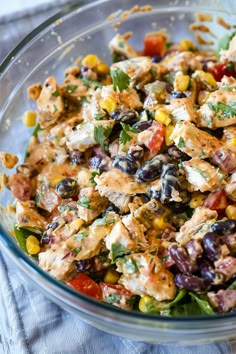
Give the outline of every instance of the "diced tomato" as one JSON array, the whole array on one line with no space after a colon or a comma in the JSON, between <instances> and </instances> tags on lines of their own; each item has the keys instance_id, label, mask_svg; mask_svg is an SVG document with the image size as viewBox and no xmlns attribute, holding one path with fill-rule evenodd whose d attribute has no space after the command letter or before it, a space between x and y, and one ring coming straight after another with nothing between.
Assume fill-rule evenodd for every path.
<instances>
[{"instance_id":1,"label":"diced tomato","mask_svg":"<svg viewBox=\"0 0 236 354\"><path fill-rule=\"evenodd\" d=\"M152 133L148 137L147 141L144 142L145 145L151 152L156 153L160 150L164 142L165 132L165 127L162 123L155 121L153 121L152 125L147 130Z\"/></svg>"},{"instance_id":2,"label":"diced tomato","mask_svg":"<svg viewBox=\"0 0 236 354\"><path fill-rule=\"evenodd\" d=\"M118 284L113 284L102 282L101 281L100 285L102 292L103 301L124 309L132 309L133 305L132 302L133 294L127 289L122 285Z\"/></svg>"},{"instance_id":3,"label":"diced tomato","mask_svg":"<svg viewBox=\"0 0 236 354\"><path fill-rule=\"evenodd\" d=\"M147 56L163 56L165 52L166 46L166 37L159 33L149 33L151 34L147 34L144 38L144 55Z\"/></svg>"},{"instance_id":4,"label":"diced tomato","mask_svg":"<svg viewBox=\"0 0 236 354\"><path fill-rule=\"evenodd\" d=\"M224 75L227 76L231 76L235 78L236 78L236 72L233 64L229 63L218 63L213 66L209 67L208 70L214 77L216 81L221 81Z\"/></svg>"},{"instance_id":5,"label":"diced tomato","mask_svg":"<svg viewBox=\"0 0 236 354\"><path fill-rule=\"evenodd\" d=\"M80 273L79 274L75 276L72 280L68 281L67 284L76 290L86 295L94 298L100 300L102 299L102 292L100 286L93 280L88 276L86 274Z\"/></svg>"},{"instance_id":6,"label":"diced tomato","mask_svg":"<svg viewBox=\"0 0 236 354\"><path fill-rule=\"evenodd\" d=\"M227 199L224 189L213 192L211 192L207 197L204 202L204 206L212 210L216 210L219 214L220 213L225 210L225 209L227 206Z\"/></svg>"}]
</instances>

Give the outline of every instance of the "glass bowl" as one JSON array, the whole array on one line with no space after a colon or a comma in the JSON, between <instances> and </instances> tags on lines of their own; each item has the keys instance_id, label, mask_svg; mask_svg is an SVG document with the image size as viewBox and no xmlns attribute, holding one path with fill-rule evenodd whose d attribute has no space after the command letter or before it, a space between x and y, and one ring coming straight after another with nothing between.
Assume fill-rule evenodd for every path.
<instances>
[{"instance_id":1,"label":"glass bowl","mask_svg":"<svg viewBox=\"0 0 236 354\"><path fill-rule=\"evenodd\" d=\"M194 22L196 12L209 13L213 15L213 21L207 24L218 37L222 37L226 32L225 28L216 23L219 16L232 25L236 23L236 15L232 12L233 1L197 1L148 1L149 5L153 6L153 11L143 11L132 13L117 27L121 10L128 10L137 4L141 7L147 5L146 0L104 0L100 1L80 1L74 5L66 7L58 14L54 16L41 25L31 33L12 51L0 66L1 81L0 110L0 151L6 151L16 154L22 162L26 145L32 131L23 127L21 117L26 110L31 110L35 108L27 98L27 87L38 82L42 82L50 75L54 75L61 82L66 68L80 55L95 53L108 63L112 62L107 44L118 30L121 34L128 31L134 32L130 43L142 51L142 42L144 33L165 28L172 41L178 41L185 38L195 41L194 34L189 31L189 25ZM9 217L5 210L0 208L0 244L2 249L33 284L49 298L63 308L76 315L82 320L104 331L134 339L154 343L169 343L194 344L233 338L236 332L236 314L232 313L210 317L187 317L172 318L133 312L128 312L104 303L100 303L77 292L58 281L39 268L37 264L20 249L9 232ZM11 198L9 191L0 192L0 202L4 207ZM106 20L114 12L113 20Z\"/></svg>"}]
</instances>

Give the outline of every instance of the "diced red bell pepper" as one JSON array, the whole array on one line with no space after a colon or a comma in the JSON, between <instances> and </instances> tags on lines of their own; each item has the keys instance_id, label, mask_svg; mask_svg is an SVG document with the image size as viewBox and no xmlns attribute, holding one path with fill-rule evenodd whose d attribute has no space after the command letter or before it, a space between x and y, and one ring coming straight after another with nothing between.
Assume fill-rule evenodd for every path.
<instances>
[{"instance_id":1,"label":"diced red bell pepper","mask_svg":"<svg viewBox=\"0 0 236 354\"><path fill-rule=\"evenodd\" d=\"M161 148L164 142L165 132L165 127L161 122L153 121L152 125L147 130L151 133L146 142L144 142L145 146L153 153L157 153Z\"/></svg>"},{"instance_id":2,"label":"diced red bell pepper","mask_svg":"<svg viewBox=\"0 0 236 354\"><path fill-rule=\"evenodd\" d=\"M151 34L147 34L144 38L144 55L147 56L163 56L165 52L166 46L166 37L159 33L149 33Z\"/></svg>"},{"instance_id":3,"label":"diced red bell pepper","mask_svg":"<svg viewBox=\"0 0 236 354\"><path fill-rule=\"evenodd\" d=\"M208 70L214 77L216 81L221 81L224 75L227 76L231 76L235 78L236 78L236 72L233 64L229 63L218 63L208 68Z\"/></svg>"},{"instance_id":4,"label":"diced red bell pepper","mask_svg":"<svg viewBox=\"0 0 236 354\"><path fill-rule=\"evenodd\" d=\"M71 280L67 282L67 285L71 286L74 289L90 297L100 300L102 299L102 292L100 286L93 280L90 277L83 273L79 273Z\"/></svg>"}]
</instances>

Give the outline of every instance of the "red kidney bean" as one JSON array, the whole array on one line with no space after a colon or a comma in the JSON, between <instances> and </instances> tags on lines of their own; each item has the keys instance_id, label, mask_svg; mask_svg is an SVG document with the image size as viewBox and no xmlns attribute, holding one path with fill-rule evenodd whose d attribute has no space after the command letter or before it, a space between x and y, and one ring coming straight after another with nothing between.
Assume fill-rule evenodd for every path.
<instances>
[{"instance_id":1,"label":"red kidney bean","mask_svg":"<svg viewBox=\"0 0 236 354\"><path fill-rule=\"evenodd\" d=\"M191 260L191 259L187 253L184 248L176 245L172 245L169 249L169 252L170 256L175 263L175 264L180 271L185 274L189 274L193 273L196 269L196 263Z\"/></svg>"},{"instance_id":2,"label":"red kidney bean","mask_svg":"<svg viewBox=\"0 0 236 354\"><path fill-rule=\"evenodd\" d=\"M177 287L181 289L185 289L191 291L200 292L204 291L208 288L207 283L202 279L198 277L193 275L177 274L175 278L175 283Z\"/></svg>"},{"instance_id":3,"label":"red kidney bean","mask_svg":"<svg viewBox=\"0 0 236 354\"><path fill-rule=\"evenodd\" d=\"M236 220L234 219L226 219L228 220L218 221L211 225L211 231L212 231L219 235L226 235L231 233L236 232Z\"/></svg>"},{"instance_id":4,"label":"red kidney bean","mask_svg":"<svg viewBox=\"0 0 236 354\"><path fill-rule=\"evenodd\" d=\"M221 254L220 239L214 232L209 232L205 234L202 241L205 254L208 259L214 262L215 261L220 258Z\"/></svg>"}]
</instances>

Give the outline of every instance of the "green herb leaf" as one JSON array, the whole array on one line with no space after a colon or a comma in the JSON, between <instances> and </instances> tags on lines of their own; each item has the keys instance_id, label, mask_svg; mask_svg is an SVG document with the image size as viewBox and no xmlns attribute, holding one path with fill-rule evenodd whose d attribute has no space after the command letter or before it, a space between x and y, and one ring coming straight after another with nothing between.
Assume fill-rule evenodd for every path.
<instances>
[{"instance_id":1,"label":"green herb leaf","mask_svg":"<svg viewBox=\"0 0 236 354\"><path fill-rule=\"evenodd\" d=\"M91 176L90 181L93 186L96 186L96 183L94 179L96 176L100 175L100 171L96 172L98 171L93 171L91 174Z\"/></svg>"},{"instance_id":2,"label":"green herb leaf","mask_svg":"<svg viewBox=\"0 0 236 354\"><path fill-rule=\"evenodd\" d=\"M82 96L81 97L81 101L84 103L90 103L90 101L86 98L88 97Z\"/></svg>"},{"instance_id":3,"label":"green herb leaf","mask_svg":"<svg viewBox=\"0 0 236 354\"><path fill-rule=\"evenodd\" d=\"M137 272L138 271L138 267L135 261L130 258L128 258L125 262L125 264L124 265L126 270L128 274L133 274Z\"/></svg>"},{"instance_id":4,"label":"green herb leaf","mask_svg":"<svg viewBox=\"0 0 236 354\"><path fill-rule=\"evenodd\" d=\"M231 102L231 104L227 105L221 102L217 102L217 103L213 105L211 102L206 102L209 108L217 113L216 119L217 118L222 121L223 120L227 119L232 118L235 116L236 116L236 102Z\"/></svg>"},{"instance_id":5,"label":"green herb leaf","mask_svg":"<svg viewBox=\"0 0 236 354\"><path fill-rule=\"evenodd\" d=\"M106 113L102 113L98 114L94 114L94 118L97 120L99 120L105 117L106 115Z\"/></svg>"},{"instance_id":6,"label":"green herb leaf","mask_svg":"<svg viewBox=\"0 0 236 354\"><path fill-rule=\"evenodd\" d=\"M85 208L89 209L93 209L93 208L89 203L91 202L90 198L89 198L86 196L82 196L77 202L78 205Z\"/></svg>"},{"instance_id":7,"label":"green herb leaf","mask_svg":"<svg viewBox=\"0 0 236 354\"><path fill-rule=\"evenodd\" d=\"M191 292L189 293L193 300L195 300L200 309L202 314L205 314L210 315L214 314L214 312L208 301L207 297L201 296Z\"/></svg>"},{"instance_id":8,"label":"green herb leaf","mask_svg":"<svg viewBox=\"0 0 236 354\"><path fill-rule=\"evenodd\" d=\"M68 85L63 88L65 92L67 92L69 94L73 93L77 90L78 86L76 85Z\"/></svg>"},{"instance_id":9,"label":"green herb leaf","mask_svg":"<svg viewBox=\"0 0 236 354\"><path fill-rule=\"evenodd\" d=\"M105 297L105 301L110 304L119 303L121 299L121 295L115 294L116 293L112 293L110 294Z\"/></svg>"},{"instance_id":10,"label":"green herb leaf","mask_svg":"<svg viewBox=\"0 0 236 354\"><path fill-rule=\"evenodd\" d=\"M229 44L232 38L236 35L236 31L230 34L228 34L221 38L218 43L216 53L218 57L220 56L220 52L223 48L223 50L227 50L229 48Z\"/></svg>"},{"instance_id":11,"label":"green herb leaf","mask_svg":"<svg viewBox=\"0 0 236 354\"><path fill-rule=\"evenodd\" d=\"M119 139L119 143L124 145L129 141L133 139L133 137L127 133L129 132L138 133L138 129L134 128L127 124L123 123L121 123L122 129L122 131L121 131Z\"/></svg>"},{"instance_id":12,"label":"green herb leaf","mask_svg":"<svg viewBox=\"0 0 236 354\"><path fill-rule=\"evenodd\" d=\"M119 243L115 243L117 244L112 244L111 250L112 256L112 263L114 263L117 257L123 256L125 254L130 253L130 250L125 247L121 244Z\"/></svg>"},{"instance_id":13,"label":"green herb leaf","mask_svg":"<svg viewBox=\"0 0 236 354\"><path fill-rule=\"evenodd\" d=\"M107 149L105 147L105 141L109 136L112 130L112 127L109 126L105 127L104 127L100 125L99 126L95 126L94 131L94 139L103 149L103 150Z\"/></svg>"},{"instance_id":14,"label":"green herb leaf","mask_svg":"<svg viewBox=\"0 0 236 354\"><path fill-rule=\"evenodd\" d=\"M70 251L74 256L77 256L80 251L81 251L82 247L77 247L73 249Z\"/></svg>"},{"instance_id":15,"label":"green herb leaf","mask_svg":"<svg viewBox=\"0 0 236 354\"><path fill-rule=\"evenodd\" d=\"M84 87L85 85L88 89L89 86L94 86L96 88L105 86L101 83L96 81L89 80L84 78L80 79L83 81Z\"/></svg>"},{"instance_id":16,"label":"green herb leaf","mask_svg":"<svg viewBox=\"0 0 236 354\"><path fill-rule=\"evenodd\" d=\"M208 181L210 177L207 173L208 172L206 172L202 170L196 166L191 166L192 170L196 171L198 173L205 179Z\"/></svg>"},{"instance_id":17,"label":"green herb leaf","mask_svg":"<svg viewBox=\"0 0 236 354\"><path fill-rule=\"evenodd\" d=\"M229 290L236 290L236 280L226 289Z\"/></svg>"},{"instance_id":18,"label":"green herb leaf","mask_svg":"<svg viewBox=\"0 0 236 354\"><path fill-rule=\"evenodd\" d=\"M178 148L184 148L186 146L185 143L184 139L181 137L180 136L179 141L177 145Z\"/></svg>"},{"instance_id":19,"label":"green herb leaf","mask_svg":"<svg viewBox=\"0 0 236 354\"><path fill-rule=\"evenodd\" d=\"M16 226L14 226L14 233L17 241L20 247L23 251L27 253L26 244L26 240L29 236L33 235L38 238L39 238L39 236L38 234L31 231L23 228L19 228Z\"/></svg>"},{"instance_id":20,"label":"green herb leaf","mask_svg":"<svg viewBox=\"0 0 236 354\"><path fill-rule=\"evenodd\" d=\"M76 234L74 234L74 238L77 240L81 241L86 238L86 229L81 232Z\"/></svg>"},{"instance_id":21,"label":"green herb leaf","mask_svg":"<svg viewBox=\"0 0 236 354\"><path fill-rule=\"evenodd\" d=\"M130 77L124 72L120 69L118 68L114 68L116 69L111 70L111 75L113 82L113 90L116 91L118 90L122 92L124 90L128 88L130 81Z\"/></svg>"},{"instance_id":22,"label":"green herb leaf","mask_svg":"<svg viewBox=\"0 0 236 354\"><path fill-rule=\"evenodd\" d=\"M59 95L59 93L56 89L52 94L53 97L58 97Z\"/></svg>"}]
</instances>

